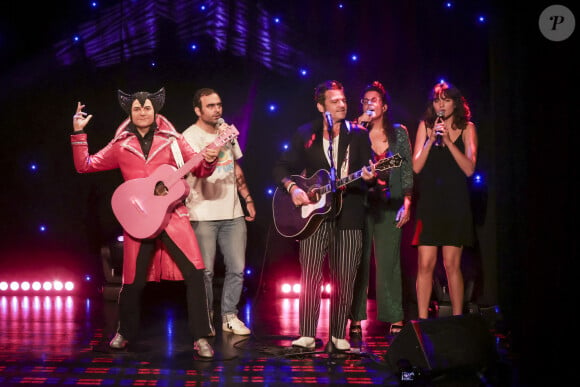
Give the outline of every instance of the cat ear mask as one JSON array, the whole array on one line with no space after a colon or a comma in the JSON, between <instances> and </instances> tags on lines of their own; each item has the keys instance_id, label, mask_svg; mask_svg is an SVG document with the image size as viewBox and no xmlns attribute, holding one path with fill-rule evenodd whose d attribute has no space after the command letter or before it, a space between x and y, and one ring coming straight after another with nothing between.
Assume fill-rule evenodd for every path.
<instances>
[{"instance_id":1,"label":"cat ear mask","mask_svg":"<svg viewBox=\"0 0 580 387\"><path fill-rule=\"evenodd\" d=\"M130 116L132 107L133 101L137 99L142 107L147 99L151 100L155 114L161 110L164 105L165 99L165 90L166 89L162 88L154 93L150 93L145 91L141 91L130 94L126 93L121 90L118 90L118 98L120 105L125 112Z\"/></svg>"}]
</instances>

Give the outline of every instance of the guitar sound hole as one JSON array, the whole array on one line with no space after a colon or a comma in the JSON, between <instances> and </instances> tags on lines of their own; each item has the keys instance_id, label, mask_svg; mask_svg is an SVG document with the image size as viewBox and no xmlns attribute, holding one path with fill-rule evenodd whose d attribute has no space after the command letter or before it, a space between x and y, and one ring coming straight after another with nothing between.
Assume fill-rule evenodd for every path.
<instances>
[{"instance_id":1,"label":"guitar sound hole","mask_svg":"<svg viewBox=\"0 0 580 387\"><path fill-rule=\"evenodd\" d=\"M164 196L168 194L168 189L162 181L160 181L156 183L154 195L157 196Z\"/></svg>"}]
</instances>

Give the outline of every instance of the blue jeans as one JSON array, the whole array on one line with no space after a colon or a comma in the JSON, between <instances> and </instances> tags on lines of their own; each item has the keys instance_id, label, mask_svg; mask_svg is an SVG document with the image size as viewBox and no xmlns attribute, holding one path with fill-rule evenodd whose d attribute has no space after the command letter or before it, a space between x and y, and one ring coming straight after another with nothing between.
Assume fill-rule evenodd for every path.
<instances>
[{"instance_id":1,"label":"blue jeans","mask_svg":"<svg viewBox=\"0 0 580 387\"><path fill-rule=\"evenodd\" d=\"M243 280L245 264L245 257L247 238L247 228L244 216L229 220L205 221L192 221L191 223L196 235L205 266L204 276L209 307L213 306L213 286L214 268L216 256L216 248L218 244L224 259L225 275L221 300L221 314L237 314L239 302L243 286Z\"/></svg>"}]
</instances>

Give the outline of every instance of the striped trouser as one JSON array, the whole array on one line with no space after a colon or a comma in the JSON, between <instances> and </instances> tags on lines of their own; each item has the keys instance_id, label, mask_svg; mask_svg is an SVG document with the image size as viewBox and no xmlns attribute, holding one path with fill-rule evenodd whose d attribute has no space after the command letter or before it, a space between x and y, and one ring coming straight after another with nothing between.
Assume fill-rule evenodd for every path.
<instances>
[{"instance_id":1,"label":"striped trouser","mask_svg":"<svg viewBox=\"0 0 580 387\"><path fill-rule=\"evenodd\" d=\"M332 336L339 338L345 338L347 320L353 296L354 283L362 252L362 230L337 230L333 221L325 221L320 226L311 236L300 241L299 248L299 259L301 267L301 288L299 309L300 329L300 336L316 337L316 333L320 312L322 279L324 258L328 255L331 287L330 304L330 325L329 329Z\"/></svg>"}]
</instances>

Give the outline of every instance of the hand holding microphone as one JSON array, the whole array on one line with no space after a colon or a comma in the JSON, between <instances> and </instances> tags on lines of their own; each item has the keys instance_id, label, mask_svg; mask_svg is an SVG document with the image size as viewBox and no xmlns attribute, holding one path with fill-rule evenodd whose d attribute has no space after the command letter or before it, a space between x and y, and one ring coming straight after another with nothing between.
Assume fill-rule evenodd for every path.
<instances>
[{"instance_id":1,"label":"hand holding microphone","mask_svg":"<svg viewBox=\"0 0 580 387\"><path fill-rule=\"evenodd\" d=\"M215 127L219 132L224 124L226 127L229 126L225 121L224 119L220 117L217 121L215 125ZM231 145L234 146L235 144L235 139L234 137L231 141Z\"/></svg>"},{"instance_id":2,"label":"hand holding microphone","mask_svg":"<svg viewBox=\"0 0 580 387\"><path fill-rule=\"evenodd\" d=\"M434 131L436 136L435 138L434 145L438 147L442 147L443 145L442 131L444 130L444 112L445 111L441 110L437 112L437 119L435 120Z\"/></svg>"},{"instance_id":3,"label":"hand holding microphone","mask_svg":"<svg viewBox=\"0 0 580 387\"><path fill-rule=\"evenodd\" d=\"M361 126L367 128L370 122L374 116L376 111L369 109L365 111L365 112L359 119ZM364 119L367 117L364 117L365 115L368 116L368 119Z\"/></svg>"}]
</instances>

